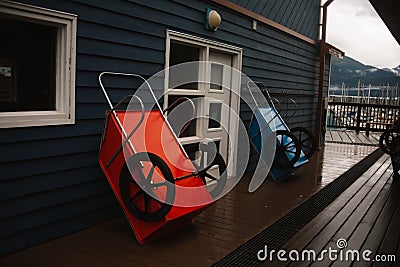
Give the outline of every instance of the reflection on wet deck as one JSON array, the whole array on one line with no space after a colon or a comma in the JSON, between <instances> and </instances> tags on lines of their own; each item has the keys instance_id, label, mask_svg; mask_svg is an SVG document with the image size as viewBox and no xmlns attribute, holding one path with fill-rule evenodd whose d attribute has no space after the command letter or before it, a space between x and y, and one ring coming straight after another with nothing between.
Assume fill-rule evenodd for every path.
<instances>
[{"instance_id":1,"label":"reflection on wet deck","mask_svg":"<svg viewBox=\"0 0 400 267\"><path fill-rule=\"evenodd\" d=\"M338 129L328 129L325 135L325 141L328 143L339 143L346 144L363 145L378 146L381 133L377 132L372 132L367 135L367 133L363 131L357 132L352 130Z\"/></svg>"},{"instance_id":2,"label":"reflection on wet deck","mask_svg":"<svg viewBox=\"0 0 400 267\"><path fill-rule=\"evenodd\" d=\"M321 166L320 168L316 168L319 172L318 174L320 182L320 187L328 184L353 166L362 159L369 155L378 148L372 146L356 145L352 145L336 143L326 143L323 152L318 154L319 158L318 161Z\"/></svg>"},{"instance_id":3,"label":"reflection on wet deck","mask_svg":"<svg viewBox=\"0 0 400 267\"><path fill-rule=\"evenodd\" d=\"M298 170L294 176L280 182L275 182L271 179L267 179L257 191L251 194L247 190L250 176L244 177L234 190L221 199L196 218L195 222L188 226L166 235L145 245L138 245L128 224L124 218L120 218L10 255L0 260L0 266L57 266L61 265L82 266L168 266L172 265L181 266L208 266L216 262L274 222L347 170L377 148L375 147L328 143L323 150L316 153L310 162Z\"/></svg>"},{"instance_id":4,"label":"reflection on wet deck","mask_svg":"<svg viewBox=\"0 0 400 267\"><path fill-rule=\"evenodd\" d=\"M400 219L400 179L394 177L391 161L389 155L383 155L365 172L337 198L291 238L281 249L288 251L292 250L303 251L313 251L318 255L322 255L324 250L334 249L345 256L334 261L334 257L322 256L318 261L308 259L282 262L274 261L265 261L265 266L395 266L399 266L396 262L400 255L400 234L398 230ZM371 251L369 257L361 254L366 250ZM355 253L353 258L348 252ZM374 259L382 262L374 262Z\"/></svg>"}]
</instances>

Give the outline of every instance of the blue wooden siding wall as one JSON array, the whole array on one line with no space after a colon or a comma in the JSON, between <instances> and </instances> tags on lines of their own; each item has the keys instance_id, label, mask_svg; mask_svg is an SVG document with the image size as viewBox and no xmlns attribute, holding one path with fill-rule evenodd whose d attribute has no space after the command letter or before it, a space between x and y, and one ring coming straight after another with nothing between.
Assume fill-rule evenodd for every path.
<instances>
[{"instance_id":1,"label":"blue wooden siding wall","mask_svg":"<svg viewBox=\"0 0 400 267\"><path fill-rule=\"evenodd\" d=\"M282 25L297 32L314 40L317 40L318 30L318 24L315 20L319 15L320 9L320 5L319 1L311 0L235 0L231 0L229 1L261 15Z\"/></svg>"},{"instance_id":2,"label":"blue wooden siding wall","mask_svg":"<svg viewBox=\"0 0 400 267\"><path fill-rule=\"evenodd\" d=\"M171 29L234 45L243 48L243 72L255 80L265 83L274 95L284 99L286 93L297 99L299 112L290 124L314 128L317 86L318 82L318 48L260 23L256 32L251 29L251 19L224 8L202 1L169 0L151 1L52 0L17 0L21 2L71 13L78 14L76 85L76 125L0 129L0 178L0 255L42 242L104 221L121 214L120 210L102 172L98 166L97 158L106 102L100 91L97 78L100 71L134 72L148 77L164 68L166 30ZM207 31L204 27L204 12L207 7L216 9L222 14L223 23L217 32ZM249 110L243 109L241 115L247 125L251 115ZM313 11L308 19L314 24L318 24L318 16ZM312 2L312 7L319 0L298 2ZM266 1L271 4L277 1Z\"/></svg>"}]
</instances>

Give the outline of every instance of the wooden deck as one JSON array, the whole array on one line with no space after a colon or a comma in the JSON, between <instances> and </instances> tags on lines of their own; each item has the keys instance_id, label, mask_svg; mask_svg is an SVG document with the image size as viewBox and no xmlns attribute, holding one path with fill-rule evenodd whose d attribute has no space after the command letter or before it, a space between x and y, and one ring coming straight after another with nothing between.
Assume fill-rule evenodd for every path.
<instances>
[{"instance_id":1,"label":"wooden deck","mask_svg":"<svg viewBox=\"0 0 400 267\"><path fill-rule=\"evenodd\" d=\"M378 146L379 144L379 138L381 134L382 133L375 132L371 132L368 137L365 132L359 132L357 135L356 131L348 130L342 130L328 129L326 133L325 138L326 142L331 143L353 144L354 145L363 145Z\"/></svg>"},{"instance_id":2,"label":"wooden deck","mask_svg":"<svg viewBox=\"0 0 400 267\"><path fill-rule=\"evenodd\" d=\"M294 236L282 249L289 251L294 250L298 251L313 250L319 256L323 250L333 249L338 250L338 240L342 239L347 243L343 251L343 255L350 250L356 250L360 253L360 262L346 261L346 256L342 256L344 260L331 261L327 255L323 261L288 262L284 263L280 262L279 265L293 266L398 266L400 259L400 178L393 179L393 173L390 158L385 154L366 172L323 211ZM364 261L361 253L369 249L373 253L367 257L373 260L378 255L391 258L393 254L397 260L397 265L394 261L383 263ZM269 265L278 265L276 261ZM349 260L354 259L349 255Z\"/></svg>"},{"instance_id":3,"label":"wooden deck","mask_svg":"<svg viewBox=\"0 0 400 267\"><path fill-rule=\"evenodd\" d=\"M251 195L247 190L250 177L244 177L234 190L218 201L197 217L195 222L190 225L144 245L138 245L126 220L122 217L90 228L4 257L0 259L0 266L154 266L209 266L216 262L277 220L351 167L377 148L370 146L352 146L344 144L328 143L323 150L316 153L310 163L299 169L294 177L277 183L268 178L260 189Z\"/></svg>"}]
</instances>

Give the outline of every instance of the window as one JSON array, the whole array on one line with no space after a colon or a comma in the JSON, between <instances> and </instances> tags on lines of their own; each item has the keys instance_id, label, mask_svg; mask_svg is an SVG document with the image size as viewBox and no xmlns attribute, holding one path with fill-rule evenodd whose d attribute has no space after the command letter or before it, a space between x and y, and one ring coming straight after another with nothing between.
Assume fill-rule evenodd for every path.
<instances>
[{"instance_id":1,"label":"window","mask_svg":"<svg viewBox=\"0 0 400 267\"><path fill-rule=\"evenodd\" d=\"M215 90L222 90L222 86L223 82L222 80L223 70L223 66L219 64L211 63L211 70L210 85L210 89Z\"/></svg>"},{"instance_id":2,"label":"window","mask_svg":"<svg viewBox=\"0 0 400 267\"><path fill-rule=\"evenodd\" d=\"M26 22L0 18L0 24L8 26L0 28L0 36L6 36L6 42L1 42L0 57L0 65L3 69L4 74L0 76L0 81L2 94L0 98L1 105L0 112L17 111L55 110L55 50L56 28L44 25L39 25Z\"/></svg>"},{"instance_id":3,"label":"window","mask_svg":"<svg viewBox=\"0 0 400 267\"><path fill-rule=\"evenodd\" d=\"M183 114L180 116L176 116L176 115L172 118L168 118L172 128L178 137L186 137L195 136L197 131L197 119L193 119L193 121L191 117L192 115L188 110L188 114ZM171 104L178 100L181 96L174 95L170 95L169 97L168 95L168 103ZM184 96L190 99L197 98L197 96L194 96L186 95ZM194 102L195 108L199 108L200 107L196 107L197 101ZM185 127L184 131L182 131L181 127ZM189 123L186 126L185 123Z\"/></svg>"},{"instance_id":4,"label":"window","mask_svg":"<svg viewBox=\"0 0 400 267\"><path fill-rule=\"evenodd\" d=\"M200 61L200 53L201 51L199 47L193 46L188 46L188 45L172 41L170 45L170 49L169 66L171 67L180 64L195 61ZM170 88L178 89L199 90L198 78L198 74L199 70L197 70L197 73L190 70L180 69L180 71L187 71L187 73L175 73L180 77L174 77L172 73L169 80L170 84L169 85ZM173 86L175 81L179 81L182 76L187 78L187 80L192 80L196 82L187 83L177 86Z\"/></svg>"},{"instance_id":5,"label":"window","mask_svg":"<svg viewBox=\"0 0 400 267\"><path fill-rule=\"evenodd\" d=\"M71 124L75 123L75 68L76 16L60 12L27 5L10 2L0 2L0 35L3 39L0 43L0 128L22 127L48 125Z\"/></svg>"},{"instance_id":6,"label":"window","mask_svg":"<svg viewBox=\"0 0 400 267\"><path fill-rule=\"evenodd\" d=\"M221 127L220 121L221 121L222 108L222 104L220 103L209 103L209 114L208 129L217 128L217 129Z\"/></svg>"}]
</instances>

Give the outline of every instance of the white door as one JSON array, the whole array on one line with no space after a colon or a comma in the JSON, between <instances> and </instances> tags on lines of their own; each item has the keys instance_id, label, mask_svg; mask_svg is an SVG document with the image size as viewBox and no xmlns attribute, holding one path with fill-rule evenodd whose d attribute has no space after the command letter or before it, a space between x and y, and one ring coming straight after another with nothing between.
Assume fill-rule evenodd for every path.
<instances>
[{"instance_id":1,"label":"white door","mask_svg":"<svg viewBox=\"0 0 400 267\"><path fill-rule=\"evenodd\" d=\"M241 59L241 50L237 48L195 37L168 31L167 45L166 68L183 63L195 61L204 61L211 62L207 65L206 70L198 70L199 81L208 81L205 83L192 83L180 86L176 88L166 88L167 92L164 101L165 108L181 96L196 99L196 117L200 118L191 123L190 127L179 138L187 153L192 159L196 158L196 153L200 142L207 142L207 140L212 140L228 166L228 177L234 173L234 166L236 161L235 146L237 135L235 132L238 122L236 122L237 118L232 119L231 113L231 109L238 113L240 100L237 93L233 95L231 89L238 91L240 81L235 77L233 77L231 68L240 69ZM169 81L172 77L168 77Z\"/></svg>"},{"instance_id":2,"label":"white door","mask_svg":"<svg viewBox=\"0 0 400 267\"><path fill-rule=\"evenodd\" d=\"M208 77L210 82L206 89L205 93L204 110L206 119L204 121L202 126L204 130L203 134L204 138L213 140L216 145L219 152L227 162L230 150L229 145L230 112L231 86L232 88L232 74L231 69L233 61L233 55L213 50L209 50L209 61L210 61Z\"/></svg>"}]
</instances>

